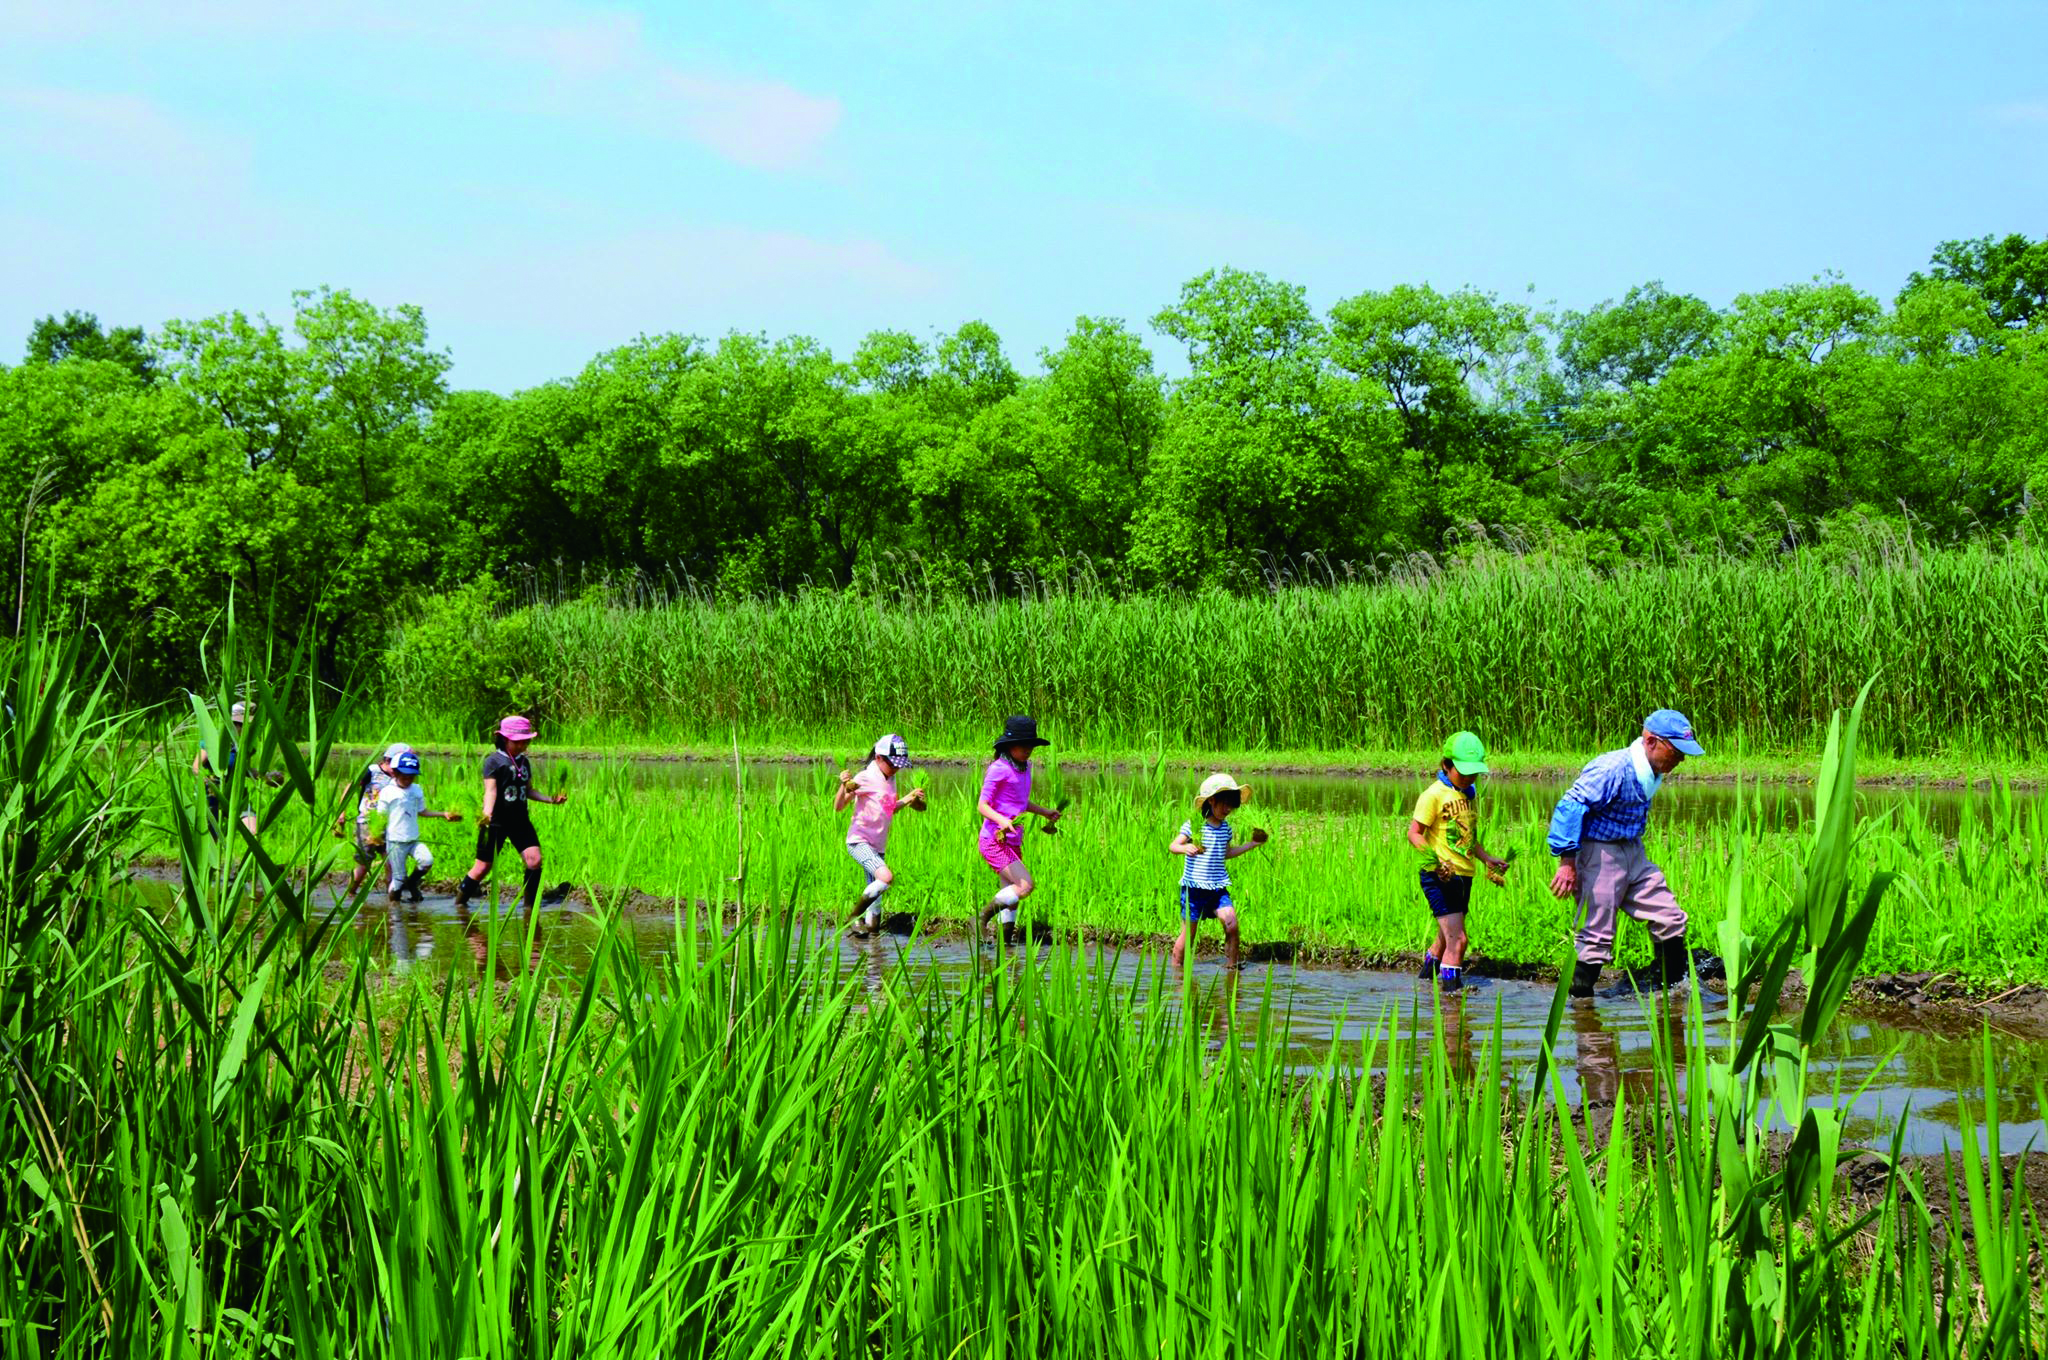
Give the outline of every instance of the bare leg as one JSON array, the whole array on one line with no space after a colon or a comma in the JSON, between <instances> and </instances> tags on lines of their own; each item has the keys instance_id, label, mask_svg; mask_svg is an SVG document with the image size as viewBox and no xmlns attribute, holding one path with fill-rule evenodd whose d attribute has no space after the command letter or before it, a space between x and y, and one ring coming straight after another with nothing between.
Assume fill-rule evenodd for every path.
<instances>
[{"instance_id":1,"label":"bare leg","mask_svg":"<svg viewBox=\"0 0 2048 1360\"><path fill-rule=\"evenodd\" d=\"M1440 960L1444 966L1455 968L1461 966L1468 939L1464 927L1465 913L1455 913L1439 919Z\"/></svg>"},{"instance_id":2,"label":"bare leg","mask_svg":"<svg viewBox=\"0 0 2048 1360\"><path fill-rule=\"evenodd\" d=\"M1241 959L1240 933L1237 915L1233 908L1226 907L1219 910L1218 918L1225 931L1226 943L1226 968L1234 973L1239 967Z\"/></svg>"}]
</instances>

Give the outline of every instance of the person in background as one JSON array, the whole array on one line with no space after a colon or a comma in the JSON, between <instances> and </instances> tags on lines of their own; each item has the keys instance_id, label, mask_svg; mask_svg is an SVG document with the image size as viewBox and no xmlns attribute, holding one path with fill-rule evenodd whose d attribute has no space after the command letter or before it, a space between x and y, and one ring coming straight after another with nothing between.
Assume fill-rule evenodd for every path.
<instances>
[{"instance_id":1,"label":"person in background","mask_svg":"<svg viewBox=\"0 0 2048 1360\"><path fill-rule=\"evenodd\" d=\"M1688 719L1680 712L1662 708L1647 717L1640 737L1625 748L1605 753L1587 764L1556 806L1546 840L1559 865L1550 886L1555 897L1576 899L1582 920L1576 936L1576 964L1568 994L1579 999L1592 996L1603 966L1611 961L1618 914L1645 922L1654 942L1656 984L1667 987L1686 978L1691 968L1685 942L1688 919L1659 867L1648 858L1642 843L1651 803L1665 779L1686 757L1704 754Z\"/></svg>"},{"instance_id":2,"label":"person in background","mask_svg":"<svg viewBox=\"0 0 2048 1360\"><path fill-rule=\"evenodd\" d=\"M865 937L880 928L879 898L894 884L894 874L884 860L891 821L901 805L921 812L926 809L926 791L919 786L900 798L895 789L896 774L912 764L904 737L891 733L880 738L872 748L869 761L858 770L841 771L833 805L836 812L852 805L855 811L846 836L846 849L868 879L854 906L859 920L850 928L857 937Z\"/></svg>"},{"instance_id":3,"label":"person in background","mask_svg":"<svg viewBox=\"0 0 2048 1360\"><path fill-rule=\"evenodd\" d=\"M995 756L986 770L977 810L982 818L978 841L979 854L997 875L1001 886L976 917L976 938L985 932L993 915L1004 928L1015 922L1017 905L1035 889L1035 883L1021 856L1022 835L1016 819L1031 812L1056 825L1061 812L1031 803L1031 752L1051 743L1039 736L1033 716L1013 716L1007 720L1002 734L995 744Z\"/></svg>"},{"instance_id":4,"label":"person in background","mask_svg":"<svg viewBox=\"0 0 2048 1360\"><path fill-rule=\"evenodd\" d=\"M1234 831L1227 817L1251 796L1250 786L1238 784L1230 774L1218 772L1205 779L1198 790L1196 814L1202 824L1198 840L1192 820L1182 824L1168 848L1170 853L1187 857L1179 881L1179 898L1183 923L1172 947L1171 963L1179 969L1203 919L1217 919L1226 933L1226 968L1235 971L1240 965L1240 931L1226 862L1263 845L1268 838L1264 828L1255 828L1244 844L1233 844Z\"/></svg>"},{"instance_id":5,"label":"person in background","mask_svg":"<svg viewBox=\"0 0 2048 1360\"><path fill-rule=\"evenodd\" d=\"M225 768L217 777L213 774L210 757L203 746L196 755L191 766L194 773L206 779L207 799L211 823L217 835L229 784L243 776L245 771L239 750L249 712L249 704L237 700L230 707L231 732L224 757ZM244 801L239 820L253 838L258 833L259 823L255 810ZM281 782L280 776L266 774L259 777L274 785Z\"/></svg>"},{"instance_id":6,"label":"person in background","mask_svg":"<svg viewBox=\"0 0 2048 1360\"><path fill-rule=\"evenodd\" d=\"M509 842L519 851L524 868L523 907L530 912L539 900L542 853L528 805L533 801L560 806L568 801L566 792L551 797L533 793L531 766L526 753L537 731L525 716L515 715L503 719L493 735L495 750L486 757L482 766L483 794L475 863L457 885L456 907L465 912L469 901L482 892L482 883L503 844Z\"/></svg>"},{"instance_id":7,"label":"person in background","mask_svg":"<svg viewBox=\"0 0 2048 1360\"><path fill-rule=\"evenodd\" d=\"M438 818L452 822L461 821L461 814L453 811L437 812L426 810L424 794L417 781L422 765L417 755L408 750L395 757L391 780L380 792L374 814L374 830L367 844L384 849L389 873L387 901L397 905L403 892L410 890L416 902L421 896L418 880L434 863L431 849L421 840L419 823L422 818ZM407 865L409 857L418 867L409 871Z\"/></svg>"},{"instance_id":8,"label":"person in background","mask_svg":"<svg viewBox=\"0 0 2048 1360\"><path fill-rule=\"evenodd\" d=\"M1484 746L1477 734L1462 730L1446 740L1437 774L1416 800L1407 834L1410 844L1428 858L1420 872L1420 886L1436 924L1435 935L1424 957L1420 977L1426 980L1434 975L1442 991L1454 991L1462 987L1462 963L1468 940L1465 924L1477 866L1482 865L1497 873L1506 869L1506 861L1488 854L1481 845L1476 804L1479 777L1488 772Z\"/></svg>"},{"instance_id":9,"label":"person in background","mask_svg":"<svg viewBox=\"0 0 2048 1360\"><path fill-rule=\"evenodd\" d=\"M411 750L405 743L392 743L379 755L370 760L352 783L351 790L356 800L356 813L354 833L354 861L348 889L351 896L359 890L368 877L375 855L370 846L370 821L382 792L392 784L396 761ZM334 834L337 838L343 836L347 814L345 794L344 804L335 821Z\"/></svg>"}]
</instances>

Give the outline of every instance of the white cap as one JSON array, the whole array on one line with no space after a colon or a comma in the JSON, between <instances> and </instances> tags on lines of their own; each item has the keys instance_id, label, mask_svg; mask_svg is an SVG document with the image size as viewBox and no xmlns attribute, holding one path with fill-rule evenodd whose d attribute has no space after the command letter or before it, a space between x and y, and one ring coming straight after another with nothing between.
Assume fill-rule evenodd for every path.
<instances>
[{"instance_id":1,"label":"white cap","mask_svg":"<svg viewBox=\"0 0 2048 1360\"><path fill-rule=\"evenodd\" d=\"M912 763L909 755L906 741L901 735L892 733L879 738L873 747L872 754L886 758L893 767L900 769L906 768Z\"/></svg>"},{"instance_id":2,"label":"white cap","mask_svg":"<svg viewBox=\"0 0 2048 1360\"><path fill-rule=\"evenodd\" d=\"M247 712L246 702L238 701L232 704L230 711L230 721L236 723L241 723L246 720Z\"/></svg>"},{"instance_id":3,"label":"white cap","mask_svg":"<svg viewBox=\"0 0 2048 1360\"><path fill-rule=\"evenodd\" d=\"M395 761L397 757L406 753L412 749L407 744L394 742L385 749L381 759L387 763Z\"/></svg>"}]
</instances>

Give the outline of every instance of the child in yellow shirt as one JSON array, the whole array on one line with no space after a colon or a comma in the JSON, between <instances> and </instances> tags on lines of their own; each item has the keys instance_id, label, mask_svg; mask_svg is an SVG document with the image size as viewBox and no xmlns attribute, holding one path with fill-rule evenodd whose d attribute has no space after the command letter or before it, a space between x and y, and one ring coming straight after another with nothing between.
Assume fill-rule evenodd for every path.
<instances>
[{"instance_id":1,"label":"child in yellow shirt","mask_svg":"<svg viewBox=\"0 0 2048 1360\"><path fill-rule=\"evenodd\" d=\"M1506 869L1506 861L1488 854L1480 843L1476 802L1478 777L1488 772L1483 742L1471 731L1460 731L1447 740L1436 777L1417 799L1408 833L1409 843L1429 859L1420 872L1420 885L1438 927L1419 974L1424 980L1435 974L1442 991L1455 991L1462 986L1462 961L1468 940L1465 923L1476 866L1482 865L1497 871Z\"/></svg>"}]
</instances>

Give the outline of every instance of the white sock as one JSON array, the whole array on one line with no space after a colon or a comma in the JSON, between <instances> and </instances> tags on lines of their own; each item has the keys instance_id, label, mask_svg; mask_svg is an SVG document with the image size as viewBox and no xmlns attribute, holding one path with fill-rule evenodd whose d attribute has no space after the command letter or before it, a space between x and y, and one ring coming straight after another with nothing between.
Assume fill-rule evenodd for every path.
<instances>
[{"instance_id":1,"label":"white sock","mask_svg":"<svg viewBox=\"0 0 2048 1360\"><path fill-rule=\"evenodd\" d=\"M1013 924L1016 920L1017 913L1013 908L1005 907L998 914L999 923L1006 925Z\"/></svg>"},{"instance_id":2,"label":"white sock","mask_svg":"<svg viewBox=\"0 0 2048 1360\"><path fill-rule=\"evenodd\" d=\"M881 916L878 906L871 901L864 918L865 923L870 929L878 926Z\"/></svg>"},{"instance_id":3,"label":"white sock","mask_svg":"<svg viewBox=\"0 0 2048 1360\"><path fill-rule=\"evenodd\" d=\"M1013 886L1005 886L995 894L993 900L996 905L1003 908L1013 908L1020 899L1020 894Z\"/></svg>"},{"instance_id":4,"label":"white sock","mask_svg":"<svg viewBox=\"0 0 2048 1360\"><path fill-rule=\"evenodd\" d=\"M863 890L862 898L871 904L892 886L878 878L869 882Z\"/></svg>"}]
</instances>

